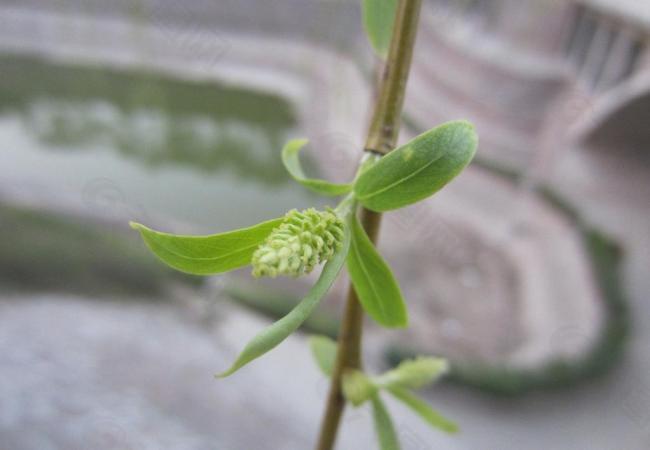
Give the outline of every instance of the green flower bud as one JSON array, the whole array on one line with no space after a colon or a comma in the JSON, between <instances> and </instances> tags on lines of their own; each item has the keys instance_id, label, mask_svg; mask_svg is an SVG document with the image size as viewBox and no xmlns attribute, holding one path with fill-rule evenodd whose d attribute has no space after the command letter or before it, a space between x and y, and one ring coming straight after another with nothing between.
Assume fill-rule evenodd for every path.
<instances>
[{"instance_id":1,"label":"green flower bud","mask_svg":"<svg viewBox=\"0 0 650 450\"><path fill-rule=\"evenodd\" d=\"M318 265L327 260L342 246L344 235L344 224L334 210L320 211L311 208L300 212L294 209L287 213L282 224L271 232L264 243L255 252L252 258L253 276L257 277L266 276L275 277L279 275L290 275L295 277L309 273Z\"/></svg>"},{"instance_id":2,"label":"green flower bud","mask_svg":"<svg viewBox=\"0 0 650 450\"><path fill-rule=\"evenodd\" d=\"M419 356L419 357L402 361L397 367L384 373L381 376L374 378L378 385L385 388L401 387L404 388L419 389L427 385L436 381L448 372L449 368L449 363L444 358L427 357Z\"/></svg>"},{"instance_id":3,"label":"green flower bud","mask_svg":"<svg viewBox=\"0 0 650 450\"><path fill-rule=\"evenodd\" d=\"M355 407L359 406L371 398L377 393L378 389L371 379L362 372L358 370L349 370L344 373L342 385L343 394L348 401Z\"/></svg>"}]
</instances>

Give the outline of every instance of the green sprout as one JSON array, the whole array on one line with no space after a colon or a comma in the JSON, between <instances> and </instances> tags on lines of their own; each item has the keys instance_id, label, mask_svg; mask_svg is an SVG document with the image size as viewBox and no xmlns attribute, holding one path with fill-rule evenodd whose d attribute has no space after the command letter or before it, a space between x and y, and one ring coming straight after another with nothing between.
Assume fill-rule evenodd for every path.
<instances>
[{"instance_id":1,"label":"green sprout","mask_svg":"<svg viewBox=\"0 0 650 450\"><path fill-rule=\"evenodd\" d=\"M402 403L414 412L429 425L446 433L453 434L458 432L458 426L453 422L442 415L416 396L413 391L434 383L449 371L449 364L445 359L432 357L418 357L414 359L402 361L397 367L377 376L370 376L360 370L347 370L343 375L342 391L347 401L354 407L359 407L370 402L373 410L373 417L379 440L383 449L399 449L397 436L386 408L380 394L387 393ZM310 336L309 343L312 353L320 369L324 375L331 377L337 352L336 343L326 336Z\"/></svg>"},{"instance_id":2,"label":"green sprout","mask_svg":"<svg viewBox=\"0 0 650 450\"><path fill-rule=\"evenodd\" d=\"M472 124L464 121L453 121L433 128L383 157L369 157L365 159L353 181L347 184L336 184L305 176L298 157L299 151L307 144L307 140L291 140L282 151L282 160L290 175L306 188L327 196L345 196L335 209L321 211L311 208L303 211L291 210L285 216L242 229L206 236L175 235L156 231L134 222L130 225L139 232L149 249L165 263L178 270L197 275L217 274L251 265L253 277L300 276L308 274L323 263L321 275L300 303L285 316L255 336L245 347L229 369L219 374L219 378L228 376L281 343L307 319L336 280L343 266L347 265L352 284L366 313L383 327L405 327L408 323L407 308L398 283L390 268L360 224L357 215L361 207L380 212L398 209L429 197L443 187L465 168L475 154L478 140ZM371 400L378 427L383 426L384 436L390 419L379 397L379 391L387 391L417 412L431 424L446 431L455 431L455 426L431 410L409 391L432 382L446 372L447 364L444 360L425 358L403 363L397 368L377 377L370 377L359 371L346 372L342 387L349 402L356 406ZM321 347L332 349L336 346L321 342ZM321 369L324 364L315 351ZM390 435L385 442L397 442Z\"/></svg>"},{"instance_id":3,"label":"green sprout","mask_svg":"<svg viewBox=\"0 0 650 450\"><path fill-rule=\"evenodd\" d=\"M425 199L440 190L468 165L476 152L478 139L473 126L465 121L448 122L430 130L395 149L405 91L416 34L421 0L362 0L363 23L370 42L376 53L385 63L366 143L365 155L353 180L349 183L339 184L307 177L297 156L308 141L301 138L288 142L281 153L282 162L292 178L309 190L328 196L344 196L336 208L318 211L312 207L304 211L291 210L284 216L241 229L207 236L174 235L153 230L140 224L132 223L152 252L165 263L178 270L197 275L212 275L252 265L252 277L303 276L323 264L319 277L299 303L285 316L260 332L249 341L229 368L216 376L220 378L228 376L275 347L295 331L313 312L336 280L343 266L347 267L353 289L349 295L338 345L328 338L318 336L310 338L310 347L318 366L330 379L330 392L317 446L318 450L333 449L343 407L347 402L356 408L370 402L380 450L400 450L398 434L380 395L387 393L405 405L432 427L450 433L457 432L457 427L412 392L436 381L448 371L448 361L439 358L421 357L403 362L395 368L377 376L368 375L360 369L362 309L382 327L401 328L408 326L408 311L399 285L389 266L374 244L380 213L401 208Z\"/></svg>"}]
</instances>

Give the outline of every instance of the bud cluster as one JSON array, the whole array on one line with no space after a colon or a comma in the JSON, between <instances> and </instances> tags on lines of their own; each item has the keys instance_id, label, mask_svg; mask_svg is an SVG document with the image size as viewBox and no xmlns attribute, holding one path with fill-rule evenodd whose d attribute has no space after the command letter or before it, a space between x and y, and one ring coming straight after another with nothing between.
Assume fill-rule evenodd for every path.
<instances>
[{"instance_id":1,"label":"bud cluster","mask_svg":"<svg viewBox=\"0 0 650 450\"><path fill-rule=\"evenodd\" d=\"M302 211L292 210L287 213L282 224L273 230L264 243L253 254L252 263L253 269L252 274L256 277L266 276L275 277L279 275L290 275L295 277L309 273L319 264L330 258L342 245L344 237L344 223L333 210L319 211L313 208Z\"/></svg>"}]
</instances>

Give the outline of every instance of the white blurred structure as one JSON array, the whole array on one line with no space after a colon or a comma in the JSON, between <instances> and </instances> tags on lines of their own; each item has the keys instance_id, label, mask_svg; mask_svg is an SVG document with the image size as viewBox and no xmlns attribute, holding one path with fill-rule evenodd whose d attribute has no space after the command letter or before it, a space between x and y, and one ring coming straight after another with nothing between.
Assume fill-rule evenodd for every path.
<instances>
[{"instance_id":1,"label":"white blurred structure","mask_svg":"<svg viewBox=\"0 0 650 450\"><path fill-rule=\"evenodd\" d=\"M650 141L650 133L645 125L650 118L647 112L650 108L650 3L631 0L430 0L426 5L408 102L415 117L431 122L465 116L478 124L484 149L493 158L509 166L525 167L551 132L565 147L579 142L628 150L630 146L645 147Z\"/></svg>"}]
</instances>

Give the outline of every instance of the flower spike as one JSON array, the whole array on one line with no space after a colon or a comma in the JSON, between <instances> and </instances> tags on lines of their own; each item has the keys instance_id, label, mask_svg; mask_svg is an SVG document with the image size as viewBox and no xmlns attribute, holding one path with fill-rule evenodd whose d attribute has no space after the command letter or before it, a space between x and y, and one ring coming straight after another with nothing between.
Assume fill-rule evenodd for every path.
<instances>
[{"instance_id":1,"label":"flower spike","mask_svg":"<svg viewBox=\"0 0 650 450\"><path fill-rule=\"evenodd\" d=\"M329 259L342 245L344 234L344 223L334 210L318 211L312 208L302 211L292 210L287 213L281 225L273 230L266 240L255 252L252 258L253 276L257 277L266 276L275 277L279 275L288 275L296 277L309 273L318 265Z\"/></svg>"}]
</instances>

